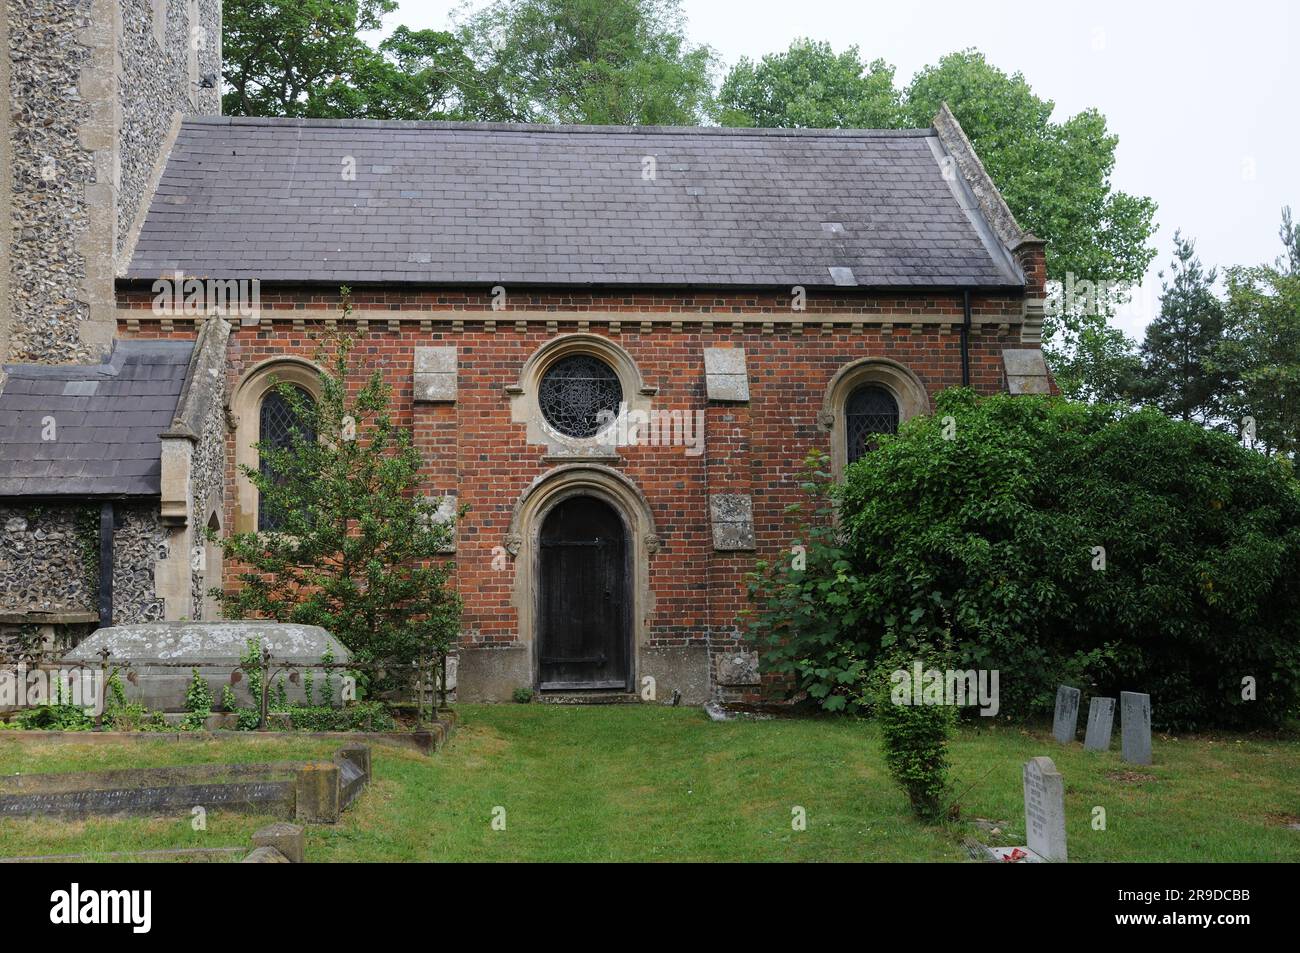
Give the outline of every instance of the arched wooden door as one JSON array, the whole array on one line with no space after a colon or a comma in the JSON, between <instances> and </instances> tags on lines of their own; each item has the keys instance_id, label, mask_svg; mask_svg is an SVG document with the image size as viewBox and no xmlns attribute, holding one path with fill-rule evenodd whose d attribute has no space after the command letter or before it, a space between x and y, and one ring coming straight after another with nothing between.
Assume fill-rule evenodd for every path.
<instances>
[{"instance_id":1,"label":"arched wooden door","mask_svg":"<svg viewBox=\"0 0 1300 953\"><path fill-rule=\"evenodd\" d=\"M538 615L539 686L542 690L627 689L629 682L631 596L627 533L623 521L611 505L593 496L572 496L555 505L545 517L540 531Z\"/></svg>"}]
</instances>

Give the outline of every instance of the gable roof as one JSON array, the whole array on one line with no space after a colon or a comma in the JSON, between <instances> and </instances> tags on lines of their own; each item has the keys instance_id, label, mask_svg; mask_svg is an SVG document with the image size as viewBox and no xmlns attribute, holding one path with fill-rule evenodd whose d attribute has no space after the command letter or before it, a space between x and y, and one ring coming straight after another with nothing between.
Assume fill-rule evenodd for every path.
<instances>
[{"instance_id":1,"label":"gable roof","mask_svg":"<svg viewBox=\"0 0 1300 953\"><path fill-rule=\"evenodd\" d=\"M148 280L170 275L288 282L722 287L859 286L879 288L1022 287L1025 279L986 222L961 175L944 174L952 165L935 130L818 130L560 126L200 117L183 122L123 277Z\"/></svg>"},{"instance_id":2,"label":"gable roof","mask_svg":"<svg viewBox=\"0 0 1300 953\"><path fill-rule=\"evenodd\" d=\"M187 373L193 344L189 341L151 340L116 340L108 362L100 365L6 365L0 392L0 497L35 496L156 496L160 494L160 434L171 425ZM41 439L48 418L53 418L52 440Z\"/></svg>"}]
</instances>

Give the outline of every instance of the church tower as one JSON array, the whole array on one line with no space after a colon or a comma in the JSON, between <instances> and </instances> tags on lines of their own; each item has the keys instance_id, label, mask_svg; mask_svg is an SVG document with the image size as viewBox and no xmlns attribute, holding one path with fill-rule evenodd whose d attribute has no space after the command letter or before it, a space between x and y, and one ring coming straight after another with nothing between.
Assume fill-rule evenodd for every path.
<instances>
[{"instance_id":1,"label":"church tower","mask_svg":"<svg viewBox=\"0 0 1300 953\"><path fill-rule=\"evenodd\" d=\"M184 116L220 114L221 0L0 0L0 277L0 363L95 363L107 354L115 329L114 280L129 257L152 192Z\"/></svg>"}]
</instances>

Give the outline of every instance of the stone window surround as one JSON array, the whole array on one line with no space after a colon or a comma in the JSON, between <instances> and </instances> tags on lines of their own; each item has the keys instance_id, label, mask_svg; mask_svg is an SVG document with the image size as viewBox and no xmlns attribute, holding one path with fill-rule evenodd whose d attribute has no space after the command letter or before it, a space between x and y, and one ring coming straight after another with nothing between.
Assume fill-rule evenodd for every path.
<instances>
[{"instance_id":1,"label":"stone window surround","mask_svg":"<svg viewBox=\"0 0 1300 953\"><path fill-rule=\"evenodd\" d=\"M641 655L649 635L646 620L652 612L654 600L650 584L650 560L662 548L649 504L640 489L623 474L610 467L593 464L571 463L558 466L537 477L516 502L504 546L515 567L512 601L518 613L517 641L528 648L531 682L535 685L539 670L537 629L540 568L540 530L549 512L562 501L577 496L591 496L611 505L622 521L627 533L631 573L630 590L632 595L630 668L633 686L639 684Z\"/></svg>"},{"instance_id":2,"label":"stone window surround","mask_svg":"<svg viewBox=\"0 0 1300 953\"><path fill-rule=\"evenodd\" d=\"M836 480L840 479L847 464L847 449L844 430L845 409L848 398L860 387L868 384L878 386L890 393L898 404L900 424L913 417L930 413L931 407L927 390L916 374L902 364L887 358L868 357L844 365L836 373L827 387L818 421L829 434L831 445L830 453L831 473Z\"/></svg>"},{"instance_id":3,"label":"stone window surround","mask_svg":"<svg viewBox=\"0 0 1300 953\"><path fill-rule=\"evenodd\" d=\"M256 469L259 463L257 449L253 446L259 440L258 429L261 404L267 393L280 383L289 383L301 387L317 401L322 397L321 368L309 361L295 356L281 356L265 360L247 370L234 390L230 404L234 435L235 489L234 532L255 532L258 524L258 495L255 487L239 468L245 466Z\"/></svg>"},{"instance_id":4,"label":"stone window surround","mask_svg":"<svg viewBox=\"0 0 1300 953\"><path fill-rule=\"evenodd\" d=\"M526 424L527 444L547 446L554 458L612 462L618 461L617 447L601 433L589 438L576 438L563 434L546 422L537 399L542 377L559 359L575 354L591 355L608 364L618 377L628 411L649 411L658 388L646 384L635 361L625 349L611 339L587 331L558 335L538 347L524 363L517 382L504 388L511 403L511 421Z\"/></svg>"}]
</instances>

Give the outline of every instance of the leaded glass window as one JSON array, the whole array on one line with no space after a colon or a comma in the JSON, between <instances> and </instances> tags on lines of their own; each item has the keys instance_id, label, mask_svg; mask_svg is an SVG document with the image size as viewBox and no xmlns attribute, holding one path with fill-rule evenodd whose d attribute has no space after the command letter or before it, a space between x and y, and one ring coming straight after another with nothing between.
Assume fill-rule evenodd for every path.
<instances>
[{"instance_id":1,"label":"leaded glass window","mask_svg":"<svg viewBox=\"0 0 1300 953\"><path fill-rule=\"evenodd\" d=\"M623 397L621 384L615 371L598 358L587 354L574 354L557 360L545 373L540 382L538 400L542 415L554 429L567 436L575 438L589 438L599 433L618 412ZM610 414L608 419L601 414Z\"/></svg>"},{"instance_id":2,"label":"leaded glass window","mask_svg":"<svg viewBox=\"0 0 1300 953\"><path fill-rule=\"evenodd\" d=\"M266 394L262 401L259 413L259 440L276 449L288 449L292 447L294 433L298 432L308 439L313 437L304 425L300 424L288 399L276 388ZM259 500L258 513L258 531L275 531L280 529L284 524L283 514L273 512L267 500ZM276 477L268 460L263 459L260 464L261 474L275 481ZM297 388L301 400L309 405L313 403L312 398L304 390Z\"/></svg>"},{"instance_id":3,"label":"leaded glass window","mask_svg":"<svg viewBox=\"0 0 1300 953\"><path fill-rule=\"evenodd\" d=\"M849 463L855 462L867 452L875 448L878 435L896 433L899 425L899 407L893 395L883 388L875 385L866 385L853 390L845 404L845 427L847 458Z\"/></svg>"}]
</instances>

